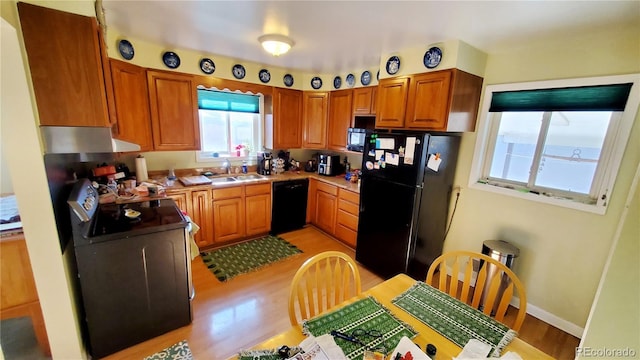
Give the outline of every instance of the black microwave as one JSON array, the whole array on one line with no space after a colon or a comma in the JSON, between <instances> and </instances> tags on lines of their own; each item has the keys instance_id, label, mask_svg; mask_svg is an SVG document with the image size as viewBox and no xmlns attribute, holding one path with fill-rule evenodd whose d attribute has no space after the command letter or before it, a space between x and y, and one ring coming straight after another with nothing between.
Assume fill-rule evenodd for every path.
<instances>
[{"instance_id":1,"label":"black microwave","mask_svg":"<svg viewBox=\"0 0 640 360\"><path fill-rule=\"evenodd\" d=\"M364 151L365 140L366 136L374 130L369 129L357 128L348 128L347 133L347 150L351 151L362 152Z\"/></svg>"}]
</instances>

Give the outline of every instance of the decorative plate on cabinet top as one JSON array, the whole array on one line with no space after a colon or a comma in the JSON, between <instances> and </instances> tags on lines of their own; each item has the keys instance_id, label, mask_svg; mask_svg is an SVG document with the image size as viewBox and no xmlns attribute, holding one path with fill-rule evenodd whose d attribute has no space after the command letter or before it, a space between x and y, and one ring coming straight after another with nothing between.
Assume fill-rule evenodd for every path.
<instances>
[{"instance_id":1,"label":"decorative plate on cabinet top","mask_svg":"<svg viewBox=\"0 0 640 360\"><path fill-rule=\"evenodd\" d=\"M123 58L127 60L131 60L134 56L134 50L133 46L128 40L124 39L123 39L119 41L118 45L118 49L120 54Z\"/></svg>"},{"instance_id":2,"label":"decorative plate on cabinet top","mask_svg":"<svg viewBox=\"0 0 640 360\"><path fill-rule=\"evenodd\" d=\"M261 69L259 72L259 78L262 83L267 83L270 81L271 77L270 72L266 69Z\"/></svg>"},{"instance_id":3,"label":"decorative plate on cabinet top","mask_svg":"<svg viewBox=\"0 0 640 360\"><path fill-rule=\"evenodd\" d=\"M237 64L232 67L232 71L233 75L236 79L242 79L245 77L246 73L244 66L240 64Z\"/></svg>"},{"instance_id":4,"label":"decorative plate on cabinet top","mask_svg":"<svg viewBox=\"0 0 640 360\"><path fill-rule=\"evenodd\" d=\"M400 67L400 60L398 56L393 56L388 59L386 66L386 70L389 75L393 75L397 73L399 71Z\"/></svg>"},{"instance_id":5,"label":"decorative plate on cabinet top","mask_svg":"<svg viewBox=\"0 0 640 360\"><path fill-rule=\"evenodd\" d=\"M207 58L203 58L200 62L200 67L202 72L206 74L213 74L215 70L215 65L213 61L211 59Z\"/></svg>"},{"instance_id":6,"label":"decorative plate on cabinet top","mask_svg":"<svg viewBox=\"0 0 640 360\"><path fill-rule=\"evenodd\" d=\"M294 79L292 75L290 74L286 74L283 79L285 86L290 87L294 84Z\"/></svg>"},{"instance_id":7,"label":"decorative plate on cabinet top","mask_svg":"<svg viewBox=\"0 0 640 360\"><path fill-rule=\"evenodd\" d=\"M371 81L371 75L369 71L364 71L361 75L361 81L362 85L369 85Z\"/></svg>"},{"instance_id":8,"label":"decorative plate on cabinet top","mask_svg":"<svg viewBox=\"0 0 640 360\"><path fill-rule=\"evenodd\" d=\"M313 77L311 81L311 85L313 89L320 89L322 86L322 82L321 78L317 77Z\"/></svg>"},{"instance_id":9,"label":"decorative plate on cabinet top","mask_svg":"<svg viewBox=\"0 0 640 360\"><path fill-rule=\"evenodd\" d=\"M180 60L179 56L175 53L170 51L168 51L163 54L163 61L166 66L172 69L178 68L180 65Z\"/></svg>"},{"instance_id":10,"label":"decorative plate on cabinet top","mask_svg":"<svg viewBox=\"0 0 640 360\"><path fill-rule=\"evenodd\" d=\"M340 88L342 84L342 80L340 76L335 76L333 80L333 85L335 89L339 89Z\"/></svg>"},{"instance_id":11,"label":"decorative plate on cabinet top","mask_svg":"<svg viewBox=\"0 0 640 360\"><path fill-rule=\"evenodd\" d=\"M431 47L425 54L423 60L425 67L431 69L436 67L440 64L442 57L442 52L440 48L436 47Z\"/></svg>"},{"instance_id":12,"label":"decorative plate on cabinet top","mask_svg":"<svg viewBox=\"0 0 640 360\"><path fill-rule=\"evenodd\" d=\"M353 87L355 84L355 76L352 74L348 74L346 78L346 82L349 87Z\"/></svg>"}]
</instances>

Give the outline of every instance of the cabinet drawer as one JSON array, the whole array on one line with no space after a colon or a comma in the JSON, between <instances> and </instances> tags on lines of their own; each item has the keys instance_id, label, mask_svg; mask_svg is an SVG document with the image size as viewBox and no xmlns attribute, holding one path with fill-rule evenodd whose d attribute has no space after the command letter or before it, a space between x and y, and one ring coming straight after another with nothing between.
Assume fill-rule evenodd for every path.
<instances>
[{"instance_id":1,"label":"cabinet drawer","mask_svg":"<svg viewBox=\"0 0 640 360\"><path fill-rule=\"evenodd\" d=\"M338 192L338 188L336 186L328 184L322 181L318 181L317 186L317 191L321 191L332 195L337 196Z\"/></svg>"},{"instance_id":2,"label":"cabinet drawer","mask_svg":"<svg viewBox=\"0 0 640 360\"><path fill-rule=\"evenodd\" d=\"M242 187L240 186L235 186L237 187L232 187L217 189L213 189L212 194L213 200L218 200L228 198L242 197Z\"/></svg>"},{"instance_id":3,"label":"cabinet drawer","mask_svg":"<svg viewBox=\"0 0 640 360\"><path fill-rule=\"evenodd\" d=\"M350 191L342 189L340 189L339 192L339 198L355 204L359 206L359 193L357 193Z\"/></svg>"},{"instance_id":4,"label":"cabinet drawer","mask_svg":"<svg viewBox=\"0 0 640 360\"><path fill-rule=\"evenodd\" d=\"M352 230L357 231L358 227L358 216L348 213L342 210L338 210L337 217L337 223L338 225L342 225Z\"/></svg>"},{"instance_id":5,"label":"cabinet drawer","mask_svg":"<svg viewBox=\"0 0 640 360\"><path fill-rule=\"evenodd\" d=\"M263 184L259 184L247 185L245 187L245 194L246 196L250 196L260 194L269 194L271 190L271 183L261 183Z\"/></svg>"},{"instance_id":6,"label":"cabinet drawer","mask_svg":"<svg viewBox=\"0 0 640 360\"><path fill-rule=\"evenodd\" d=\"M359 214L359 205L351 202L346 201L343 199L339 199L338 203L338 207L339 209L356 216L360 215Z\"/></svg>"},{"instance_id":7,"label":"cabinet drawer","mask_svg":"<svg viewBox=\"0 0 640 360\"><path fill-rule=\"evenodd\" d=\"M354 248L356 247L357 239L357 232L347 228L339 224L337 224L335 230L335 235L336 237L344 242L351 247Z\"/></svg>"}]
</instances>

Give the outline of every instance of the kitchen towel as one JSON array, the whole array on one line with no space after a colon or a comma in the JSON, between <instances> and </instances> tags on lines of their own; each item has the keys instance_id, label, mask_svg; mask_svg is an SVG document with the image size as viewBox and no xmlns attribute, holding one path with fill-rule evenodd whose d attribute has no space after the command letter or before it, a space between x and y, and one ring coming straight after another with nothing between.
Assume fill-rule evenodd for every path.
<instances>
[{"instance_id":1,"label":"kitchen towel","mask_svg":"<svg viewBox=\"0 0 640 360\"><path fill-rule=\"evenodd\" d=\"M135 159L136 161L136 179L138 183L141 183L142 181L146 181L148 178L146 159L140 155Z\"/></svg>"}]
</instances>

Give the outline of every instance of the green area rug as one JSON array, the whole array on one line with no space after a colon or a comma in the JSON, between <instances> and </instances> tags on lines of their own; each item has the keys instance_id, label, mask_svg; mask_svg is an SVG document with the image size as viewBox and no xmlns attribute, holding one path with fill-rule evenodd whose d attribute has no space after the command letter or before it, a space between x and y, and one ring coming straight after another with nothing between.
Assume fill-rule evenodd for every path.
<instances>
[{"instance_id":1,"label":"green area rug","mask_svg":"<svg viewBox=\"0 0 640 360\"><path fill-rule=\"evenodd\" d=\"M144 360L192 360L194 359L191 352L186 340L185 340L173 345L161 351L150 356L144 358Z\"/></svg>"},{"instance_id":2,"label":"green area rug","mask_svg":"<svg viewBox=\"0 0 640 360\"><path fill-rule=\"evenodd\" d=\"M302 253L302 251L282 238L275 236L265 236L265 237L220 249L208 252L202 252L201 257L211 272L222 282L226 281L240 274L250 272L270 264L294 255Z\"/></svg>"}]
</instances>

